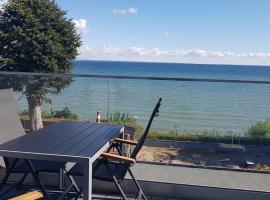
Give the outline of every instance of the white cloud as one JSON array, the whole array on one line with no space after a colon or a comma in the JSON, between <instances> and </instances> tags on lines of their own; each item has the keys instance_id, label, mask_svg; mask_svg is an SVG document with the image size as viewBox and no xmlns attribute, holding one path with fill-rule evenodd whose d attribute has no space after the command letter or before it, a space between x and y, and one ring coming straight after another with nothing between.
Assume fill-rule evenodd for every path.
<instances>
[{"instance_id":1,"label":"white cloud","mask_svg":"<svg viewBox=\"0 0 270 200\"><path fill-rule=\"evenodd\" d=\"M74 23L76 28L77 29L79 33L84 34L89 32L90 30L90 28L86 19L79 19L77 20L73 20Z\"/></svg>"},{"instance_id":2,"label":"white cloud","mask_svg":"<svg viewBox=\"0 0 270 200\"><path fill-rule=\"evenodd\" d=\"M269 65L270 61L270 52L266 53L240 53L220 51L209 51L201 49L181 50L164 50L159 48L155 48L133 47L123 48L115 47L111 45L106 45L102 47L93 47L85 46L80 49L80 54L79 59L90 59L113 60L141 61L173 62L185 62L206 63L210 63L247 64L265 64Z\"/></svg>"},{"instance_id":3,"label":"white cloud","mask_svg":"<svg viewBox=\"0 0 270 200\"><path fill-rule=\"evenodd\" d=\"M136 8L131 7L127 9L128 11L128 13L134 14L138 13L138 9Z\"/></svg>"},{"instance_id":4,"label":"white cloud","mask_svg":"<svg viewBox=\"0 0 270 200\"><path fill-rule=\"evenodd\" d=\"M169 32L165 32L164 34L165 36L169 36Z\"/></svg>"},{"instance_id":5,"label":"white cloud","mask_svg":"<svg viewBox=\"0 0 270 200\"><path fill-rule=\"evenodd\" d=\"M137 14L139 10L136 8L130 7L126 9L113 9L112 13L116 15L124 15L133 14Z\"/></svg>"}]
</instances>

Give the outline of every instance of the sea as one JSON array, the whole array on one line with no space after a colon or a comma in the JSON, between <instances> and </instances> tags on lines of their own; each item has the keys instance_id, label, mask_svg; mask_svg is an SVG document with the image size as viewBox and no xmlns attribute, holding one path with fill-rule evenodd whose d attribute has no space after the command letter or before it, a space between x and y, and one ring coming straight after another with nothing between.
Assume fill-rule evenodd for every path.
<instances>
[{"instance_id":1,"label":"sea","mask_svg":"<svg viewBox=\"0 0 270 200\"><path fill-rule=\"evenodd\" d=\"M216 131L224 133L229 133L244 134L250 126L258 121L266 119L270 117L270 85L264 84L215 83L207 82L192 82L160 80L148 80L101 78L75 77L71 85L63 90L59 95L51 95L52 105L43 105L43 109L47 110L54 109L61 109L67 106L73 112L77 114L80 118L94 120L97 112L99 109L102 118L107 119L116 112L128 114L132 118L136 119L139 124L145 126L157 101L160 97L163 99L159 117L155 121L153 125L153 129L165 130L188 131ZM197 78L247 80L262 80L270 81L270 67L262 66L224 65L192 64L160 63L130 62L104 61L74 61L74 66L72 73L77 74L139 76L156 77L179 78ZM21 109L27 106L25 99L20 98L19 102Z\"/></svg>"}]
</instances>

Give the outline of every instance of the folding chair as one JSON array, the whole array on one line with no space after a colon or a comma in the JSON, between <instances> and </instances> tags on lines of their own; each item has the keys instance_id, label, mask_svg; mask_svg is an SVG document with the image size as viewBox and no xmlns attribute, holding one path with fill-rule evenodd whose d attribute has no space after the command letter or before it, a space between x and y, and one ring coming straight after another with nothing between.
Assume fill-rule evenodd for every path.
<instances>
[{"instance_id":1,"label":"folding chair","mask_svg":"<svg viewBox=\"0 0 270 200\"><path fill-rule=\"evenodd\" d=\"M146 139L151 126L153 120L158 114L162 99L160 98L153 111L147 126L142 136L138 142L130 141L123 139L117 138L112 146L111 145L107 152L101 155L102 158L96 161L93 166L93 178L99 180L111 182L115 184L123 199L126 200L128 199L126 195L121 186L125 176L128 172L137 187L138 191L137 199L147 199L143 191L135 177L130 168L136 163L136 157L141 149ZM132 152L130 157L126 157L122 155L121 149L118 147L123 143L132 145L136 146ZM76 164L71 170L67 172L67 175L71 177L74 176L83 176L83 170L82 165ZM113 154L109 152L113 147L116 147L120 155ZM82 193L83 188L81 188L78 194L77 198L79 198ZM72 185L76 186L76 184L72 179Z\"/></svg>"}]
</instances>

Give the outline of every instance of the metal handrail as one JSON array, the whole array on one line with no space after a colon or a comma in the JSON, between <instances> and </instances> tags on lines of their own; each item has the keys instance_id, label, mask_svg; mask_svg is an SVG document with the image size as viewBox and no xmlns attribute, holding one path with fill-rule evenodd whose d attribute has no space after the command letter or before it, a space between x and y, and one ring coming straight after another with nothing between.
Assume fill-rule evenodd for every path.
<instances>
[{"instance_id":1,"label":"metal handrail","mask_svg":"<svg viewBox=\"0 0 270 200\"><path fill-rule=\"evenodd\" d=\"M107 75L89 74L59 73L58 74L54 73L46 73L26 72L12 72L0 71L0 75L22 76L34 76L41 77L39 76L46 77L75 77L94 78L105 79L103 78L110 79L126 79L135 80L133 79L142 80L153 80L168 81L172 81L193 82L202 82L223 83L231 83L250 84L270 84L270 81L264 80L247 80L227 79L221 79L201 78L193 78L173 77L162 77L142 76L137 76L117 75Z\"/></svg>"}]
</instances>

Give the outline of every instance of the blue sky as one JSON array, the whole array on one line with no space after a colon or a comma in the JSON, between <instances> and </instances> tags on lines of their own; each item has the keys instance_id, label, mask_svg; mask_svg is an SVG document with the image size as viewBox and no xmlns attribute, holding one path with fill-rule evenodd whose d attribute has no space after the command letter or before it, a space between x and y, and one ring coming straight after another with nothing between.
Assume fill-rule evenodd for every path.
<instances>
[{"instance_id":1,"label":"blue sky","mask_svg":"<svg viewBox=\"0 0 270 200\"><path fill-rule=\"evenodd\" d=\"M123 60L146 61L177 62L206 63L254 64L270 65L270 0L75 0L56 0L61 7L68 12L68 17L72 18L76 24L79 31L82 35L83 42L78 59Z\"/></svg>"}]
</instances>

